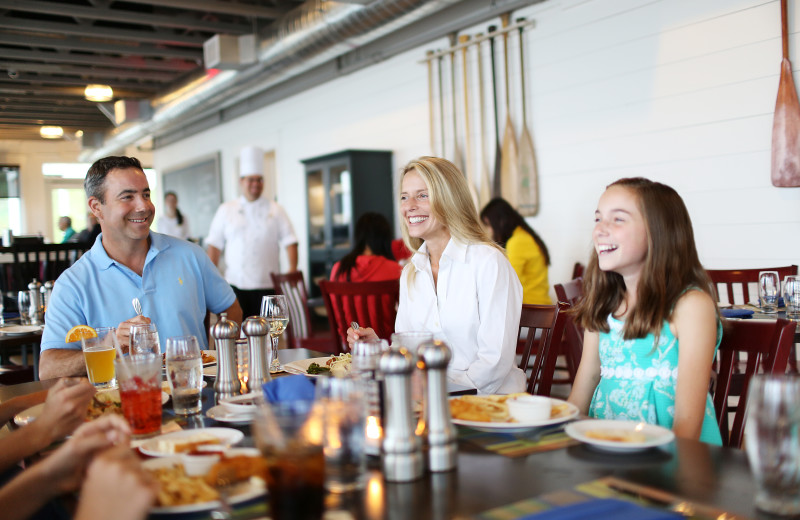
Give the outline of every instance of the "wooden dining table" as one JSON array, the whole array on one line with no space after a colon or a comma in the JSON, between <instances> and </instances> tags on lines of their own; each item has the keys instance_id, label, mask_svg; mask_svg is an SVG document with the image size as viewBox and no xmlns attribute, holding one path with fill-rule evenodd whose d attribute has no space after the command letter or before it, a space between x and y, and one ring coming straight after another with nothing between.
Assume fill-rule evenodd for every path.
<instances>
[{"instance_id":1,"label":"wooden dining table","mask_svg":"<svg viewBox=\"0 0 800 520\"><path fill-rule=\"evenodd\" d=\"M390 483L383 480L378 457L370 458L367 485L363 490L341 495L329 494L325 500L328 511L348 511L342 518L410 520L465 518L518 518L504 509L511 504L557 504L587 497L584 489L595 489L598 482L620 482L629 487L646 489L644 503L656 507L674 504L694 505L700 509L727 513L726 518L773 518L756 510L754 504L755 484L744 452L737 449L718 447L696 441L677 439L662 447L623 453L602 451L586 445L576 444L522 456L507 456L486 449L472 439L474 431L459 427L457 466L455 470L443 473L427 473L412 483ZM241 445L254 446L250 425L234 425L219 423L205 416L205 412L217 403L211 380L203 392L203 413L187 418L177 418L169 404L164 406L164 422L177 421L184 428L222 426L240 429L246 435ZM49 386L51 382L34 382L0 388L0 401ZM283 363L320 355L303 349L280 350L279 357ZM267 507L256 506L255 516L239 516L235 518L262 518ZM626 492L619 496L633 499L636 493ZM190 518L208 518L207 512ZM494 508L503 508L498 517Z\"/></svg>"}]
</instances>

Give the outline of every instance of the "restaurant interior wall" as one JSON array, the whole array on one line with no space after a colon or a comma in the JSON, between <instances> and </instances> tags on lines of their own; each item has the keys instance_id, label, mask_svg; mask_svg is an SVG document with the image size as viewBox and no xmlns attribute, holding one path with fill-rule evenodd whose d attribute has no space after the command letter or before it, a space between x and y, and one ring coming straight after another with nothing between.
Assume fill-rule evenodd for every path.
<instances>
[{"instance_id":1,"label":"restaurant interior wall","mask_svg":"<svg viewBox=\"0 0 800 520\"><path fill-rule=\"evenodd\" d=\"M622 176L642 175L668 183L680 192L690 209L702 262L709 268L752 267L798 263L800 244L795 238L800 230L800 190L771 187L769 174L772 118L778 83L780 59L780 17L778 0L664 0L644 3L638 0L549 0L512 13L536 20L536 27L524 32L528 118L537 153L542 203L540 213L528 221L541 234L552 253L551 283L569 278L574 261L585 261L590 250L593 211L604 186ZM442 38L260 109L154 151L152 165L160 171L212 151L220 151L224 201L238 196L237 155L241 146L256 145L275 152L277 198L286 209L301 238L300 266L308 264L302 230L307 229L302 158L350 148L393 150L396 170L410 158L442 150L437 126L433 151L429 146L427 68L419 62L427 50L443 49L449 44ZM37 187L36 163L63 159L31 157L37 150L0 142L2 161L23 165L23 198ZM517 33L510 35L511 113L517 133L521 124ZM472 143L478 143L476 53L470 50ZM790 53L800 63L800 9L790 4ZM502 44L498 41L498 66L501 126L505 116L502 79ZM445 114L450 118L449 59L444 60ZM486 131L489 164L493 164L494 134L490 119ZM489 22L462 30L463 34L485 33ZM445 128L446 152L453 149L449 123ZM29 230L35 230L37 216L26 209ZM490 100L492 87L487 73L483 80ZM488 73L488 45L483 45L484 66ZM476 166L481 147L474 145ZM457 101L462 104L459 74Z\"/></svg>"}]
</instances>

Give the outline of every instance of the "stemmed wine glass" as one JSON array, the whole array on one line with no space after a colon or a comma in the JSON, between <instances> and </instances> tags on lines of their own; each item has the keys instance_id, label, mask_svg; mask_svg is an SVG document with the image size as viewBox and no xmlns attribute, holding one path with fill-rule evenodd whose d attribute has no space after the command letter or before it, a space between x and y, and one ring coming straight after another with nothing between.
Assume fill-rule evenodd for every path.
<instances>
[{"instance_id":1,"label":"stemmed wine glass","mask_svg":"<svg viewBox=\"0 0 800 520\"><path fill-rule=\"evenodd\" d=\"M289 321L289 311L288 302L285 295L269 295L262 298L261 316L267 318L269 326L269 333L272 343L272 360L270 366L270 372L277 372L281 370L280 362L277 355L278 347L278 338L284 331L288 325Z\"/></svg>"}]
</instances>

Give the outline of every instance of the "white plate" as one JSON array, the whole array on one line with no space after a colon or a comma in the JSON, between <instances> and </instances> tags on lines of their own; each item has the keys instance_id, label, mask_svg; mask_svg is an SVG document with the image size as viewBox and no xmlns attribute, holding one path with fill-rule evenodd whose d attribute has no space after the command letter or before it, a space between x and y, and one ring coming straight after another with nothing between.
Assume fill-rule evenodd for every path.
<instances>
[{"instance_id":1,"label":"white plate","mask_svg":"<svg viewBox=\"0 0 800 520\"><path fill-rule=\"evenodd\" d=\"M476 430L495 433L521 433L530 431L536 428L562 423L572 419L578 416L579 410L575 405L559 399L551 398L553 406L560 405L567 405L567 408L556 416L538 421L518 422L509 422L505 423L497 422L465 421L467 420L452 419L453 423L459 425L466 426Z\"/></svg>"},{"instance_id":2,"label":"white plate","mask_svg":"<svg viewBox=\"0 0 800 520\"><path fill-rule=\"evenodd\" d=\"M579 441L604 450L620 452L640 451L672 442L675 437L673 432L666 428L656 425L632 421L606 420L589 419L572 423L566 426L565 431L569 436ZM630 432L637 431L645 435L646 440L641 442L627 442L599 439L586 436L587 431L610 430Z\"/></svg>"},{"instance_id":3,"label":"white plate","mask_svg":"<svg viewBox=\"0 0 800 520\"><path fill-rule=\"evenodd\" d=\"M216 377L217 375L217 368L216 363L215 365L207 366L203 367L203 375L205 376L212 377Z\"/></svg>"},{"instance_id":4,"label":"white plate","mask_svg":"<svg viewBox=\"0 0 800 520\"><path fill-rule=\"evenodd\" d=\"M40 416L44 408L44 403L40 403L17 414L14 418L14 423L19 426L25 426ZM162 405L168 401L170 397L168 393L162 391ZM113 390L108 390L108 392L115 392L117 400L119 399L119 392L117 388Z\"/></svg>"},{"instance_id":5,"label":"white plate","mask_svg":"<svg viewBox=\"0 0 800 520\"><path fill-rule=\"evenodd\" d=\"M184 430L154 437L147 440L139 446L140 451L145 454L156 457L170 456L174 454L163 452L158 450L158 445L160 440L178 440L188 438L199 433L209 434L219 438L222 445L230 446L239 442L243 439L244 435L241 431L229 428L208 428Z\"/></svg>"},{"instance_id":6,"label":"white plate","mask_svg":"<svg viewBox=\"0 0 800 520\"><path fill-rule=\"evenodd\" d=\"M262 392L251 392L246 394L233 396L220 399L219 404L230 412L238 414L254 414L256 410L256 398L262 395Z\"/></svg>"},{"instance_id":7,"label":"white plate","mask_svg":"<svg viewBox=\"0 0 800 520\"><path fill-rule=\"evenodd\" d=\"M321 374L308 374L307 369L312 363L316 363L322 366L324 366L331 357L330 355L325 357L312 358L294 361L283 365L284 371L293 374L300 374L312 377L319 377Z\"/></svg>"},{"instance_id":8,"label":"white plate","mask_svg":"<svg viewBox=\"0 0 800 520\"><path fill-rule=\"evenodd\" d=\"M0 328L0 332L4 334L11 335L22 335L41 331L43 326L37 325L10 325L12 326L4 327Z\"/></svg>"},{"instance_id":9,"label":"white plate","mask_svg":"<svg viewBox=\"0 0 800 520\"><path fill-rule=\"evenodd\" d=\"M212 366L216 366L218 353L216 350L201 350L202 353L208 356L212 356L215 360L203 363L204 367ZM166 369L166 358L164 357L164 353L162 353L162 368Z\"/></svg>"},{"instance_id":10,"label":"white plate","mask_svg":"<svg viewBox=\"0 0 800 520\"><path fill-rule=\"evenodd\" d=\"M266 495L266 487L249 480L238 484L235 491L228 497L228 501L233 505L241 503ZM207 502L177 506L172 506L154 507L149 510L150 514L181 514L211 510L216 508L221 505L219 501L210 501ZM144 460L142 464L145 469L154 469L182 464L180 456L170 456L153 459ZM242 455L259 456L258 450L253 449L237 449L227 451L226 454L231 455Z\"/></svg>"},{"instance_id":11,"label":"white plate","mask_svg":"<svg viewBox=\"0 0 800 520\"><path fill-rule=\"evenodd\" d=\"M221 405L217 405L207 410L206 416L214 420L221 422L225 422L235 424L245 424L253 422L256 413L238 413L232 412Z\"/></svg>"}]
</instances>

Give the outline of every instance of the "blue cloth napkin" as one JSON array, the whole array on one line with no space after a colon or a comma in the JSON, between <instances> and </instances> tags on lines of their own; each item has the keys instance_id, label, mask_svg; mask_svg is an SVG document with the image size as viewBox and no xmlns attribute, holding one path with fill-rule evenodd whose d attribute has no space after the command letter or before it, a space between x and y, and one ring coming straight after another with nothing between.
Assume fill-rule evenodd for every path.
<instances>
[{"instance_id":1,"label":"blue cloth napkin","mask_svg":"<svg viewBox=\"0 0 800 520\"><path fill-rule=\"evenodd\" d=\"M305 400L314 400L315 385L311 380L312 379L302 375L293 375L277 378L264 384L262 387L265 399L269 402L275 402Z\"/></svg>"},{"instance_id":2,"label":"blue cloth napkin","mask_svg":"<svg viewBox=\"0 0 800 520\"><path fill-rule=\"evenodd\" d=\"M517 520L592 520L609 519L632 520L674 520L686 518L676 513L643 507L631 502L615 499L595 499L564 506L558 507L542 512L522 517Z\"/></svg>"},{"instance_id":3,"label":"blue cloth napkin","mask_svg":"<svg viewBox=\"0 0 800 520\"><path fill-rule=\"evenodd\" d=\"M743 309L730 308L728 309L721 309L720 312L723 317L730 318L740 318L752 316L755 312L753 310Z\"/></svg>"}]
</instances>

